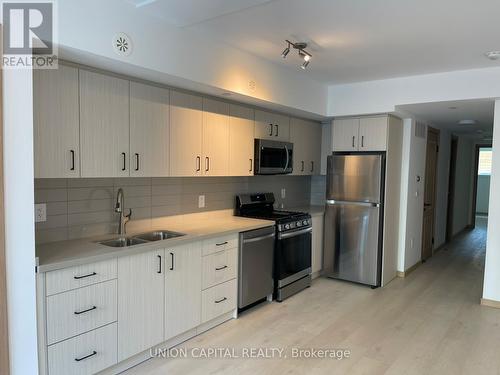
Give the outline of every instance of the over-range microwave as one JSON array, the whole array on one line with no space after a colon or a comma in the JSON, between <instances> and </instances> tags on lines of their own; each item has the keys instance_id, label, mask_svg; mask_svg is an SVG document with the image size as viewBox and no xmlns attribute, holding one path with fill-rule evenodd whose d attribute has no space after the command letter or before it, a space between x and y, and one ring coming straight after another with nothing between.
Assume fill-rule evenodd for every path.
<instances>
[{"instance_id":1,"label":"over-range microwave","mask_svg":"<svg viewBox=\"0 0 500 375\"><path fill-rule=\"evenodd\" d=\"M255 174L260 175L265 175L288 174L293 172L293 143L261 139L255 139Z\"/></svg>"}]
</instances>

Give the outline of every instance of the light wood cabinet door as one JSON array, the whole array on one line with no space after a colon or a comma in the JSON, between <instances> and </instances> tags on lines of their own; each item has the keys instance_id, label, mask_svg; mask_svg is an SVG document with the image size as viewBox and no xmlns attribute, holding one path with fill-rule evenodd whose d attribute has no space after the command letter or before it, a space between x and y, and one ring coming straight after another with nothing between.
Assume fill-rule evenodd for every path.
<instances>
[{"instance_id":1,"label":"light wood cabinet door","mask_svg":"<svg viewBox=\"0 0 500 375\"><path fill-rule=\"evenodd\" d=\"M332 134L333 146L333 151L358 151L359 127L359 118L354 119L339 119L333 121L333 130Z\"/></svg>"},{"instance_id":2,"label":"light wood cabinet door","mask_svg":"<svg viewBox=\"0 0 500 375\"><path fill-rule=\"evenodd\" d=\"M145 177L164 177L169 176L169 148L170 144L169 139L169 90L139 83L131 82L130 89L130 176Z\"/></svg>"},{"instance_id":3,"label":"light wood cabinet door","mask_svg":"<svg viewBox=\"0 0 500 375\"><path fill-rule=\"evenodd\" d=\"M203 123L202 98L198 96L188 94L176 91L170 91L170 176L193 176L202 175L202 135Z\"/></svg>"},{"instance_id":4,"label":"light wood cabinet door","mask_svg":"<svg viewBox=\"0 0 500 375\"><path fill-rule=\"evenodd\" d=\"M164 249L118 258L118 362L164 341L163 335L164 329L164 302L165 272Z\"/></svg>"},{"instance_id":5,"label":"light wood cabinet door","mask_svg":"<svg viewBox=\"0 0 500 375\"><path fill-rule=\"evenodd\" d=\"M230 124L229 129L230 133L229 148L229 176L248 176L254 174L254 110L248 107L232 104L230 106Z\"/></svg>"},{"instance_id":6,"label":"light wood cabinet door","mask_svg":"<svg viewBox=\"0 0 500 375\"><path fill-rule=\"evenodd\" d=\"M310 158L309 160L310 164L309 167L310 175L317 175L321 174L321 157L322 153L321 149L322 145L322 131L323 131L321 123L311 122L309 133L310 134L309 139L310 139L309 146L309 151L308 153Z\"/></svg>"},{"instance_id":7,"label":"light wood cabinet door","mask_svg":"<svg viewBox=\"0 0 500 375\"><path fill-rule=\"evenodd\" d=\"M255 138L264 139L269 139L288 142L290 139L290 118L287 116L271 112L259 110L255 110Z\"/></svg>"},{"instance_id":8,"label":"light wood cabinet door","mask_svg":"<svg viewBox=\"0 0 500 375\"><path fill-rule=\"evenodd\" d=\"M387 139L388 119L385 115L384 117L362 118L360 119L359 130L359 151L385 151L387 148Z\"/></svg>"},{"instance_id":9,"label":"light wood cabinet door","mask_svg":"<svg viewBox=\"0 0 500 375\"><path fill-rule=\"evenodd\" d=\"M34 113L34 158L35 178L65 178L80 177L79 121L78 74L78 69L71 67L60 65L58 69L52 70L33 70L33 87L34 93L33 97Z\"/></svg>"},{"instance_id":10,"label":"light wood cabinet door","mask_svg":"<svg viewBox=\"0 0 500 375\"><path fill-rule=\"evenodd\" d=\"M228 103L212 99L203 98L203 143L202 145L204 166L203 170L205 176L227 176L229 171L229 111L230 107Z\"/></svg>"},{"instance_id":11,"label":"light wood cabinet door","mask_svg":"<svg viewBox=\"0 0 500 375\"><path fill-rule=\"evenodd\" d=\"M166 258L165 281L165 340L169 339L198 326L201 321L201 304L202 276L201 259L201 243L197 242L166 249L165 254Z\"/></svg>"},{"instance_id":12,"label":"light wood cabinet door","mask_svg":"<svg viewBox=\"0 0 500 375\"><path fill-rule=\"evenodd\" d=\"M129 81L80 69L80 135L81 177L120 177L129 176Z\"/></svg>"},{"instance_id":13,"label":"light wood cabinet door","mask_svg":"<svg viewBox=\"0 0 500 375\"><path fill-rule=\"evenodd\" d=\"M321 124L314 122L300 119L292 118L290 122L290 140L294 145L294 153L293 151L294 166L293 175L311 175L320 173L321 155Z\"/></svg>"},{"instance_id":14,"label":"light wood cabinet door","mask_svg":"<svg viewBox=\"0 0 500 375\"><path fill-rule=\"evenodd\" d=\"M317 276L322 269L323 253L323 242L324 220L324 215L317 215L312 217L312 275Z\"/></svg>"}]
</instances>

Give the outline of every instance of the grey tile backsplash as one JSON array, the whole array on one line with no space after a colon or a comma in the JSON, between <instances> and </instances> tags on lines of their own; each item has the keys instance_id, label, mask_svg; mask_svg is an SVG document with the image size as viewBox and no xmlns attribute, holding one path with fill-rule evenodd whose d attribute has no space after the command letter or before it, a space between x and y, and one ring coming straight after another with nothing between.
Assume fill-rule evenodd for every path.
<instances>
[{"instance_id":1,"label":"grey tile backsplash","mask_svg":"<svg viewBox=\"0 0 500 375\"><path fill-rule=\"evenodd\" d=\"M36 243L43 243L112 233L116 231L116 216L114 212L114 203L118 188L123 188L125 195L125 206L133 210L132 220L127 226L136 230L148 229L152 218L205 211L228 209L234 208L235 195L240 193L270 191L274 192L279 206L287 207L308 205L320 189L321 178L313 177L305 176L256 176L252 177L243 177L131 178L35 179L35 203L47 203L47 222L36 223ZM198 208L198 195L205 195L206 206L202 209ZM286 199L281 199L281 188L286 188Z\"/></svg>"}]
</instances>

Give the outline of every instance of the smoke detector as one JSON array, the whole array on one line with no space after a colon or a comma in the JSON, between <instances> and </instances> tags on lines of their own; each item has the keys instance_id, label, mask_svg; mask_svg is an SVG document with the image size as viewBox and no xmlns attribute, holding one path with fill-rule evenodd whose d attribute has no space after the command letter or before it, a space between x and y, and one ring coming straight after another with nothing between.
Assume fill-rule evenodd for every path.
<instances>
[{"instance_id":1,"label":"smoke detector","mask_svg":"<svg viewBox=\"0 0 500 375\"><path fill-rule=\"evenodd\" d=\"M115 35L112 42L113 44L113 48L115 52L116 53L121 56L127 56L131 54L132 50L132 42L130 38L126 33L120 32Z\"/></svg>"},{"instance_id":2,"label":"smoke detector","mask_svg":"<svg viewBox=\"0 0 500 375\"><path fill-rule=\"evenodd\" d=\"M496 60L500 59L500 51L488 51L490 52L486 52L485 55L488 59L493 60L493 61Z\"/></svg>"}]
</instances>

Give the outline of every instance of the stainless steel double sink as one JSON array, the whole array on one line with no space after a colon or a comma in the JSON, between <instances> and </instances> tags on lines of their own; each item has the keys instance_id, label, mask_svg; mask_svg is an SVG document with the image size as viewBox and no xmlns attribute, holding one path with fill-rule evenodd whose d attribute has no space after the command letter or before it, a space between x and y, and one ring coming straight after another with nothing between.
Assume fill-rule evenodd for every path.
<instances>
[{"instance_id":1,"label":"stainless steel double sink","mask_svg":"<svg viewBox=\"0 0 500 375\"><path fill-rule=\"evenodd\" d=\"M128 247L141 244L174 238L183 236L186 234L164 230L159 230L128 237L121 237L113 239L102 241L98 243L110 247L114 247L119 248L124 247Z\"/></svg>"}]
</instances>

